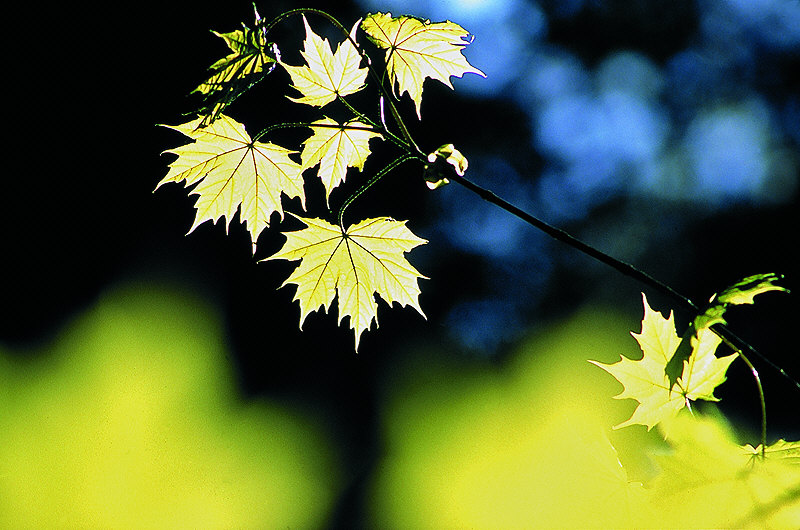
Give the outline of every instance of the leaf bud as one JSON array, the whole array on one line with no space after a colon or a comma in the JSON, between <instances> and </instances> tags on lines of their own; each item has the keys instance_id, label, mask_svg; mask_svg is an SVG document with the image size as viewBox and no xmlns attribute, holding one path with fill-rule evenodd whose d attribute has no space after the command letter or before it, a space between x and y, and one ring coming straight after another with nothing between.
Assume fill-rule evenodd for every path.
<instances>
[{"instance_id":1,"label":"leaf bud","mask_svg":"<svg viewBox=\"0 0 800 530\"><path fill-rule=\"evenodd\" d=\"M450 183L446 175L454 172L459 176L463 176L468 168L468 160L455 148L453 144L446 144L441 146L435 151L429 154L427 158L429 163L425 167L424 178L429 189L433 190Z\"/></svg>"}]
</instances>

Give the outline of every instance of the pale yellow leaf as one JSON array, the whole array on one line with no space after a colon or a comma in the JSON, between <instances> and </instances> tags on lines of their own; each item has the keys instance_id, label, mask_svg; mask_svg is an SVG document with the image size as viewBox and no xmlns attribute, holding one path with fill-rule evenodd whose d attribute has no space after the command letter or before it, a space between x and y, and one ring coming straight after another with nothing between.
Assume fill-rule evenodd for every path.
<instances>
[{"instance_id":1,"label":"pale yellow leaf","mask_svg":"<svg viewBox=\"0 0 800 530\"><path fill-rule=\"evenodd\" d=\"M293 101L310 105L322 107L341 96L345 96L359 91L363 88L368 70L360 67L361 56L348 38L340 43L334 54L327 39L323 39L311 30L307 20L303 17L306 30L306 37L302 54L307 64L303 66L293 66L280 62L290 75L294 87L303 95L299 98L288 98ZM352 28L350 36L355 42L355 34L360 20Z\"/></svg>"},{"instance_id":2,"label":"pale yellow leaf","mask_svg":"<svg viewBox=\"0 0 800 530\"><path fill-rule=\"evenodd\" d=\"M611 365L590 361L608 372L624 385L624 390L614 398L621 399L635 399L639 404L630 419L614 427L615 429L634 424L641 424L650 429L662 420L672 417L690 401L699 399L718 401L713 393L714 389L725 380L725 374L730 363L736 358L736 353L718 359L714 354L721 341L718 336L708 329L701 330L692 340L692 354L683 364L682 375L672 387L666 372L666 365L682 341L676 332L672 313L666 319L659 313L651 309L643 294L644 314L641 333L631 333L639 344L643 354L642 360L632 360L621 355L620 361Z\"/></svg>"},{"instance_id":3,"label":"pale yellow leaf","mask_svg":"<svg viewBox=\"0 0 800 530\"><path fill-rule=\"evenodd\" d=\"M197 184L190 194L199 195L195 205L196 218L189 232L193 231L198 225L208 220L215 222L221 217L226 217L226 227L239 209L241 222L246 224L252 240L253 252L259 235L268 225L272 212L278 212L282 219L284 213L281 202L281 193L291 197L299 197L304 207L305 199L301 167L288 156L295 152L271 143L253 142L242 124L225 115L221 116L207 127L198 129L202 118L177 126L166 126L191 138L194 142L166 151L179 157L169 165L170 170L158 186L171 182L185 181L186 186Z\"/></svg>"},{"instance_id":4,"label":"pale yellow leaf","mask_svg":"<svg viewBox=\"0 0 800 530\"><path fill-rule=\"evenodd\" d=\"M386 49L386 65L393 88L397 86L399 96L407 92L415 104L418 116L421 117L421 103L424 78L436 79L452 89L451 76L461 77L466 73L474 73L485 77L484 73L471 65L462 54L463 48L469 43L465 39L469 34L464 28L450 21L435 23L408 16L392 17L390 13L378 13L367 15L361 26L371 41L380 48Z\"/></svg>"},{"instance_id":5,"label":"pale yellow leaf","mask_svg":"<svg viewBox=\"0 0 800 530\"><path fill-rule=\"evenodd\" d=\"M314 134L304 142L301 158L303 170L314 167L319 163L318 175L326 189L326 200L330 196L331 190L345 180L348 167L354 167L362 171L367 158L370 153L369 140L373 138L382 138L381 134L375 132L366 124L356 121L351 121L343 125L338 124L335 120L326 118L310 124Z\"/></svg>"},{"instance_id":6,"label":"pale yellow leaf","mask_svg":"<svg viewBox=\"0 0 800 530\"><path fill-rule=\"evenodd\" d=\"M300 302L300 327L308 315L322 307L327 312L334 298L338 296L339 323L346 316L350 316L350 327L354 330L356 351L362 333L371 327L373 321L377 324L377 312L376 293L389 304L396 302L403 306L411 306L424 316L418 300L420 292L417 280L426 278L407 262L404 253L427 241L416 236L401 222L386 217L363 220L345 230L322 219L299 218L307 227L301 230L285 233L287 240L282 249L267 259L300 260L300 264L282 285L295 284L297 289L294 299Z\"/></svg>"}]
</instances>

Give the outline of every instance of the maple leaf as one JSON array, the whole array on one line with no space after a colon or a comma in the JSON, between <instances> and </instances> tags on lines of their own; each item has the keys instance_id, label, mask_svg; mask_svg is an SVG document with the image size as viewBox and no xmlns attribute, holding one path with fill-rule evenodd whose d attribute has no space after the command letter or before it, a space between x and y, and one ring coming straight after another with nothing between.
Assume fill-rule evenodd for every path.
<instances>
[{"instance_id":1,"label":"maple leaf","mask_svg":"<svg viewBox=\"0 0 800 530\"><path fill-rule=\"evenodd\" d=\"M329 117L312 123L310 127L315 133L304 142L301 157L303 170L319 165L318 175L325 187L327 200L333 188L345 180L346 172L348 167L355 167L361 171L370 152L369 140L373 138L382 138L381 134L376 132L366 124L356 121L351 121L341 125Z\"/></svg>"},{"instance_id":2,"label":"maple leaf","mask_svg":"<svg viewBox=\"0 0 800 530\"><path fill-rule=\"evenodd\" d=\"M303 229L286 233L287 240L281 250L262 261L280 259L291 261L300 260L300 264L281 286L294 283L297 289L294 299L300 302L300 328L308 315L322 306L327 312L334 298L338 297L339 324L347 315L355 335L355 348L357 352L361 334L370 327L374 320L377 326L377 307L375 293L390 305L394 302L415 308L424 318L418 299L420 292L417 280L425 278L404 258L404 253L427 241L416 236L401 222L386 217L363 220L345 230L320 219L296 217L307 226Z\"/></svg>"},{"instance_id":3,"label":"maple leaf","mask_svg":"<svg viewBox=\"0 0 800 530\"><path fill-rule=\"evenodd\" d=\"M655 455L660 472L646 489L654 512L659 515L659 527L667 528L797 528L800 521L800 466L797 459L800 443L780 441L766 448L765 458L761 456L761 449L738 445L729 425L717 418L680 415L665 424L672 451Z\"/></svg>"},{"instance_id":4,"label":"maple leaf","mask_svg":"<svg viewBox=\"0 0 800 530\"><path fill-rule=\"evenodd\" d=\"M355 35L360 19L352 28L349 38L340 43L334 54L327 39L323 39L313 32L304 16L303 17L306 33L302 54L308 64L304 66L291 66L281 62L281 66L285 68L290 75L294 88L301 92L302 98L288 98L296 102L321 107L331 102L341 96L345 96L359 91L363 88L368 69L360 68L361 56L350 40L355 41Z\"/></svg>"},{"instance_id":5,"label":"maple leaf","mask_svg":"<svg viewBox=\"0 0 800 530\"><path fill-rule=\"evenodd\" d=\"M211 102L200 112L205 116L199 126L204 127L216 120L226 107L242 93L261 79L275 67L278 51L276 45L267 43L266 37L260 28L251 29L243 24L243 29L227 33L211 32L223 39L232 53L210 65L211 75L193 91L204 95ZM256 24L261 20L256 10ZM269 51L276 57L270 56Z\"/></svg>"},{"instance_id":6,"label":"maple leaf","mask_svg":"<svg viewBox=\"0 0 800 530\"><path fill-rule=\"evenodd\" d=\"M642 360L632 360L621 355L620 361L611 365L590 361L615 377L625 388L615 399L635 399L639 404L630 419L614 427L616 429L634 424L643 424L649 430L662 420L673 416L691 400L701 399L711 401L719 401L713 394L715 388L724 381L727 368L738 354L732 354L718 359L714 353L722 340L709 329L700 330L691 340L692 354L684 361L681 375L673 387L665 370L666 366L681 342L676 332L672 313L667 319L650 308L643 293L644 313L641 333L631 333L639 344L643 354Z\"/></svg>"},{"instance_id":7,"label":"maple leaf","mask_svg":"<svg viewBox=\"0 0 800 530\"><path fill-rule=\"evenodd\" d=\"M392 17L390 13L369 14L360 25L370 40L378 47L386 50L386 66L390 76L393 89L397 85L399 95L407 92L415 104L418 116L421 120L420 110L424 78L436 79L452 89L451 76L461 77L466 73L473 73L486 77L484 73L470 65L461 52L469 42L464 39L470 34L459 25L449 21L435 23L409 16Z\"/></svg>"},{"instance_id":8,"label":"maple leaf","mask_svg":"<svg viewBox=\"0 0 800 530\"><path fill-rule=\"evenodd\" d=\"M300 165L287 156L295 152L271 143L253 142L242 124L225 115L220 115L218 119L205 128L198 128L202 118L177 126L163 125L177 131L194 140L194 142L166 151L179 157L169 165L170 170L157 187L169 182L179 182L185 180L186 187L198 183L191 193L199 196L195 204L196 218L189 232L205 221L210 220L215 223L222 215L227 219L226 229L236 212L240 208L240 221L246 224L251 236L254 254L258 236L268 225L272 212L278 212L283 219L281 192L290 197L299 197L304 208L305 199Z\"/></svg>"}]
</instances>

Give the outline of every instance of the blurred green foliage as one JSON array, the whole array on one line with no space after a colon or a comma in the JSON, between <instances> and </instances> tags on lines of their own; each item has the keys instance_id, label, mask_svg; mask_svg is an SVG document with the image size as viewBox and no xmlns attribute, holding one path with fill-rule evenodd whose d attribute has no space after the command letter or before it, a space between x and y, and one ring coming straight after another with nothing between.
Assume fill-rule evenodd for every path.
<instances>
[{"instance_id":1,"label":"blurred green foliage","mask_svg":"<svg viewBox=\"0 0 800 530\"><path fill-rule=\"evenodd\" d=\"M600 307L589 307L526 341L506 363L497 364L418 349L388 364L379 401L382 452L367 488L365 525L378 528L547 528L714 527L793 528L800 520L800 447L780 441L762 462L758 449L743 447L717 414L700 420L684 414L659 433L638 425L614 431L610 427L629 415L636 403L611 399L619 390L619 383L585 360L593 357L605 362L641 353L625 329L636 329L639 318ZM0 352L0 528L318 528L330 523L346 481L335 439L322 430L311 412L265 401L238 398L217 315L203 300L163 287L139 285L115 289L41 351Z\"/></svg>"},{"instance_id":2,"label":"blurred green foliage","mask_svg":"<svg viewBox=\"0 0 800 530\"><path fill-rule=\"evenodd\" d=\"M676 417L666 428L672 451L656 456L661 472L649 486L649 501L657 518L664 526L672 528L746 528L791 529L800 528L800 448L797 443L779 442L767 449L766 458L762 459L758 451L751 446L743 447L735 443L735 437L729 425L715 415L700 417L684 415Z\"/></svg>"},{"instance_id":3,"label":"blurred green foliage","mask_svg":"<svg viewBox=\"0 0 800 530\"><path fill-rule=\"evenodd\" d=\"M465 368L463 358L432 365L424 352L392 371L382 414L386 453L373 482L370 519L373 527L412 528L684 528L715 527L795 528L800 525L800 458L758 461L739 444L721 419L697 420L689 416L670 426L669 437L638 425L615 431L609 428L630 414L635 402L610 399L619 392L620 384L585 361L595 355L605 360L624 356L641 356L634 340L623 330L636 328L637 323L607 308L589 307L563 323L529 340L503 367L481 364Z\"/></svg>"},{"instance_id":4,"label":"blurred green foliage","mask_svg":"<svg viewBox=\"0 0 800 530\"><path fill-rule=\"evenodd\" d=\"M498 528L591 526L600 527L624 527L636 523L639 514L630 513L628 498L641 498L643 490L621 466L609 439L629 457L630 474L637 480L652 473L644 459L639 459L634 449L651 445L664 446L656 433L636 428L610 432L610 427L631 412L631 404L611 399L621 385L585 360L596 354L610 360L622 353L635 355L637 343L624 331L636 325L636 320L594 308L530 340L508 364L499 368L481 362L467 368L463 358L433 366L424 352L400 366L389 384L383 413L387 452L374 482L371 518L374 527L437 528L449 527Z\"/></svg>"},{"instance_id":5,"label":"blurred green foliage","mask_svg":"<svg viewBox=\"0 0 800 530\"><path fill-rule=\"evenodd\" d=\"M217 315L205 301L162 287L141 285L115 289L64 331L53 344L34 352L0 352L0 528L153 528L314 527L322 524L338 494L339 472L330 442L308 414L261 400L243 402L237 395Z\"/></svg>"}]
</instances>

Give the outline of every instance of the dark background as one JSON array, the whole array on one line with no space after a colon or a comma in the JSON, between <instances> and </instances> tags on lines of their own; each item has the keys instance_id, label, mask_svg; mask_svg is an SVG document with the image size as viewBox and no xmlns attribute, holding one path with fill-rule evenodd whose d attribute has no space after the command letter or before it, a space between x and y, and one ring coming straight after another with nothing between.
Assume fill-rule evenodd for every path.
<instances>
[{"instance_id":1,"label":"dark background","mask_svg":"<svg viewBox=\"0 0 800 530\"><path fill-rule=\"evenodd\" d=\"M379 310L381 330L366 332L355 355L351 330L338 328L334 316L311 315L300 333L292 288L277 289L292 266L283 262L257 263L250 254L249 236L235 218L227 238L222 226L206 223L184 238L193 218L192 200L181 186L169 185L152 194L171 159L159 153L183 142L181 136L155 124L180 124L198 101L186 95L201 82L204 71L227 50L208 30L230 31L253 19L250 3L211 4L180 1L94 8L69 3L21 11L6 19L7 33L6 115L10 115L5 151L2 236L5 268L0 338L6 345L26 347L46 343L70 318L88 307L109 286L128 278L176 280L212 299L222 310L243 393L303 400L324 411L338 431L355 477L350 495L343 499L339 516L344 526L357 511L360 474L367 474L378 447L375 436L377 378L394 357L416 344L435 343L465 359L488 358L500 363L519 338L593 300L640 312L640 285L562 245L527 232L519 244L535 250L519 260L481 251L447 234L456 227L477 233L499 229L492 223L463 223L483 206L453 184L435 195L425 189L420 169L409 166L369 191L368 203L353 206L351 222L370 214L411 220L410 228L431 243L413 252L411 261L426 277L421 298L427 322L410 310ZM798 136L787 127L781 138L794 163L783 198L769 202L740 197L725 207L637 194L611 193L578 214L553 218L534 210L601 249L633 263L697 302L741 277L762 271L786 274L784 285L798 292L797 221ZM477 169L468 175L520 205L536 208L538 201L526 199L549 166L548 153L536 149L534 128L516 99L454 92L426 82L421 125L405 99L413 135L425 151L453 141ZM642 2L639 10L614 1L583 3L565 16L553 1L539 5L549 22L541 43L573 53L590 69L615 49L638 49L660 67L698 38L701 5L690 2ZM796 337L796 295L769 294L730 315L731 328L797 379L800 375ZM773 51L762 46L753 83L777 116L800 97L800 62L796 45ZM288 102L287 74L278 70L230 111L253 132L266 124L316 115ZM756 358L767 394L771 436L797 437L800 390ZM751 381L743 366L733 365L728 383L719 389L723 410L754 426L760 421ZM286 62L301 64L291 47L302 42L302 24L292 19L278 33ZM348 27L368 8L345 2L304 4L328 9ZM331 198L340 201L392 154L371 157L364 172ZM275 229L261 235L256 259L265 258L284 241ZM259 8L266 19L296 5L291 2L272 2ZM520 187L502 181L502 164L508 164L521 179ZM648 291L650 303L664 311L675 303ZM473 47L504 38L479 33ZM275 140L285 146L303 139L302 133ZM700 102L671 109L700 109ZM675 124L688 120L674 112ZM692 316L678 313L679 324Z\"/></svg>"}]
</instances>

